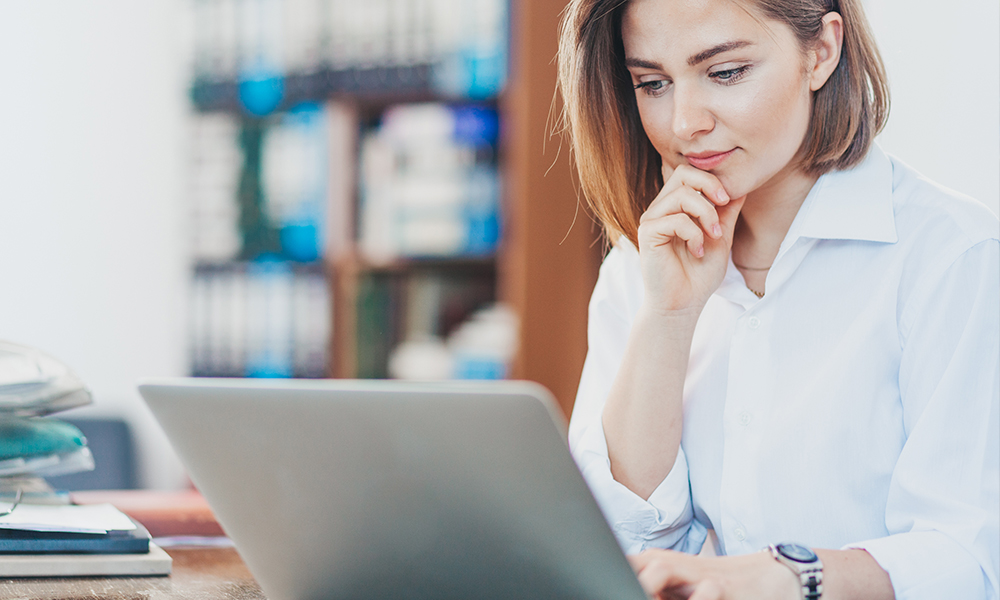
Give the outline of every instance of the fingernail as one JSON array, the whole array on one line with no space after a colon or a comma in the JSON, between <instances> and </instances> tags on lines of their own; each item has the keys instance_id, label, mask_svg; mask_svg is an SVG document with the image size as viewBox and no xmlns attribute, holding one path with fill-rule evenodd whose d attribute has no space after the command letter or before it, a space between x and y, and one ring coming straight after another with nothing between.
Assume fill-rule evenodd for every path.
<instances>
[{"instance_id":1,"label":"fingernail","mask_svg":"<svg viewBox=\"0 0 1000 600\"><path fill-rule=\"evenodd\" d=\"M700 258L704 256L704 248L703 246L699 246L696 250L696 256Z\"/></svg>"},{"instance_id":2,"label":"fingernail","mask_svg":"<svg viewBox=\"0 0 1000 600\"><path fill-rule=\"evenodd\" d=\"M722 233L721 226L717 223L713 225L711 229L712 233L715 237L721 237Z\"/></svg>"},{"instance_id":3,"label":"fingernail","mask_svg":"<svg viewBox=\"0 0 1000 600\"><path fill-rule=\"evenodd\" d=\"M728 203L730 200L730 198L724 189L723 189L719 191L718 196L719 200L724 203Z\"/></svg>"}]
</instances>

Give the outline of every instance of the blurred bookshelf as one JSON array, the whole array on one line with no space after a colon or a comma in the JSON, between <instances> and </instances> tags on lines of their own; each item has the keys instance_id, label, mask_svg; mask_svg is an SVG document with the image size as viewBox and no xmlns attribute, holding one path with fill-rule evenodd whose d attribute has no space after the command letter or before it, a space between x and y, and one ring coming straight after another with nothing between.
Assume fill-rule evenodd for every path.
<instances>
[{"instance_id":1,"label":"blurred bookshelf","mask_svg":"<svg viewBox=\"0 0 1000 600\"><path fill-rule=\"evenodd\" d=\"M543 148L554 81L555 30L561 1L534 0L189 0L194 45L189 88L193 115L190 139L191 373L196 376L295 377L529 378L549 386L568 413L585 352L586 304L601 255L596 232L585 217L571 229L578 202L566 160Z\"/></svg>"}]
</instances>

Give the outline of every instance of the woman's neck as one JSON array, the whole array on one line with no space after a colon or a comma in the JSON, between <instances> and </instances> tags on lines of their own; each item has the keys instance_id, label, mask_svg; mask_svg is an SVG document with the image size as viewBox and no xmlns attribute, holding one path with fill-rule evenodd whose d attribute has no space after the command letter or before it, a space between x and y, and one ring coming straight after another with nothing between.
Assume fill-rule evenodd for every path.
<instances>
[{"instance_id":1,"label":"woman's neck","mask_svg":"<svg viewBox=\"0 0 1000 600\"><path fill-rule=\"evenodd\" d=\"M754 270L770 267L776 257L781 244L802 204L818 177L807 174L798 168L788 167L749 195L742 209L736 226L732 251L733 260L736 265Z\"/></svg>"}]
</instances>

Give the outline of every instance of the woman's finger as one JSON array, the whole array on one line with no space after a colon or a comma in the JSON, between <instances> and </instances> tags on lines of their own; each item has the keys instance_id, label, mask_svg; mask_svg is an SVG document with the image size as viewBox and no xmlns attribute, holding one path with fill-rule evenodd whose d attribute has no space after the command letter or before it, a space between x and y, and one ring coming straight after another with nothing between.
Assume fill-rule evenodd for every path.
<instances>
[{"instance_id":1,"label":"woman's finger","mask_svg":"<svg viewBox=\"0 0 1000 600\"><path fill-rule=\"evenodd\" d=\"M737 219L742 208L746 200L746 196L741 197L733 200L727 205L719 208L717 212L720 225L724 234L728 240L732 240Z\"/></svg>"},{"instance_id":2,"label":"woman's finger","mask_svg":"<svg viewBox=\"0 0 1000 600\"><path fill-rule=\"evenodd\" d=\"M725 205L730 201L730 197L719 179L714 174L699 170L689 165L682 164L673 169L671 176L664 180L664 185L661 194L668 194L681 187L686 186L701 192L711 201L717 205Z\"/></svg>"},{"instance_id":3,"label":"woman's finger","mask_svg":"<svg viewBox=\"0 0 1000 600\"><path fill-rule=\"evenodd\" d=\"M704 257L704 235L702 230L687 213L676 213L658 218L649 220L644 223L640 224L639 231L640 246L660 246L668 244L676 238L684 241L692 255L699 258Z\"/></svg>"},{"instance_id":4,"label":"woman's finger","mask_svg":"<svg viewBox=\"0 0 1000 600\"><path fill-rule=\"evenodd\" d=\"M667 551L655 548L646 550L638 554L627 555L627 558L633 570L637 573L643 569L646 566L657 559L656 558Z\"/></svg>"},{"instance_id":5,"label":"woman's finger","mask_svg":"<svg viewBox=\"0 0 1000 600\"><path fill-rule=\"evenodd\" d=\"M697 219L700 223L703 230L713 239L719 239L722 235L723 229L719 221L719 216L717 208L699 192L689 187L685 186L676 190L662 201L650 205L640 218L640 224L646 220L658 218L673 213L683 212Z\"/></svg>"},{"instance_id":6,"label":"woman's finger","mask_svg":"<svg viewBox=\"0 0 1000 600\"><path fill-rule=\"evenodd\" d=\"M636 575L644 591L653 598L662 599L688 599L695 590L692 580L691 574L687 572L689 565L678 557L673 556L668 552L652 561Z\"/></svg>"},{"instance_id":7,"label":"woman's finger","mask_svg":"<svg viewBox=\"0 0 1000 600\"><path fill-rule=\"evenodd\" d=\"M665 592L674 586L675 571L668 562L660 560L647 564L637 575L640 584L644 591L649 595L657 598L666 596Z\"/></svg>"},{"instance_id":8,"label":"woman's finger","mask_svg":"<svg viewBox=\"0 0 1000 600\"><path fill-rule=\"evenodd\" d=\"M712 580L702 580L696 587L693 593L689 596L688 600L724 600L724 592L720 585Z\"/></svg>"},{"instance_id":9,"label":"woman's finger","mask_svg":"<svg viewBox=\"0 0 1000 600\"><path fill-rule=\"evenodd\" d=\"M661 173L663 178L663 182L666 183L671 177L674 171L673 167L671 167L665 160L664 162L661 157Z\"/></svg>"}]
</instances>

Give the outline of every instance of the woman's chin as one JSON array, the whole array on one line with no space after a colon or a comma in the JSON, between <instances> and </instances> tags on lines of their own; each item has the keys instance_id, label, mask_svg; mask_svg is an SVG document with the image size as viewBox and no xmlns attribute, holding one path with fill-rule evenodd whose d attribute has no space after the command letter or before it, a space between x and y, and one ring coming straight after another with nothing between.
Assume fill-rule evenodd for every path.
<instances>
[{"instance_id":1,"label":"woman's chin","mask_svg":"<svg viewBox=\"0 0 1000 600\"><path fill-rule=\"evenodd\" d=\"M753 190L753 186L743 179L738 177L728 176L725 174L718 174L717 176L730 198L739 198L746 195Z\"/></svg>"},{"instance_id":2,"label":"woman's chin","mask_svg":"<svg viewBox=\"0 0 1000 600\"><path fill-rule=\"evenodd\" d=\"M773 179L773 175L757 171L747 172L749 170L738 170L734 169L732 170L719 172L715 173L728 195L732 198L740 198L745 196L752 195L757 191L768 186Z\"/></svg>"}]
</instances>

